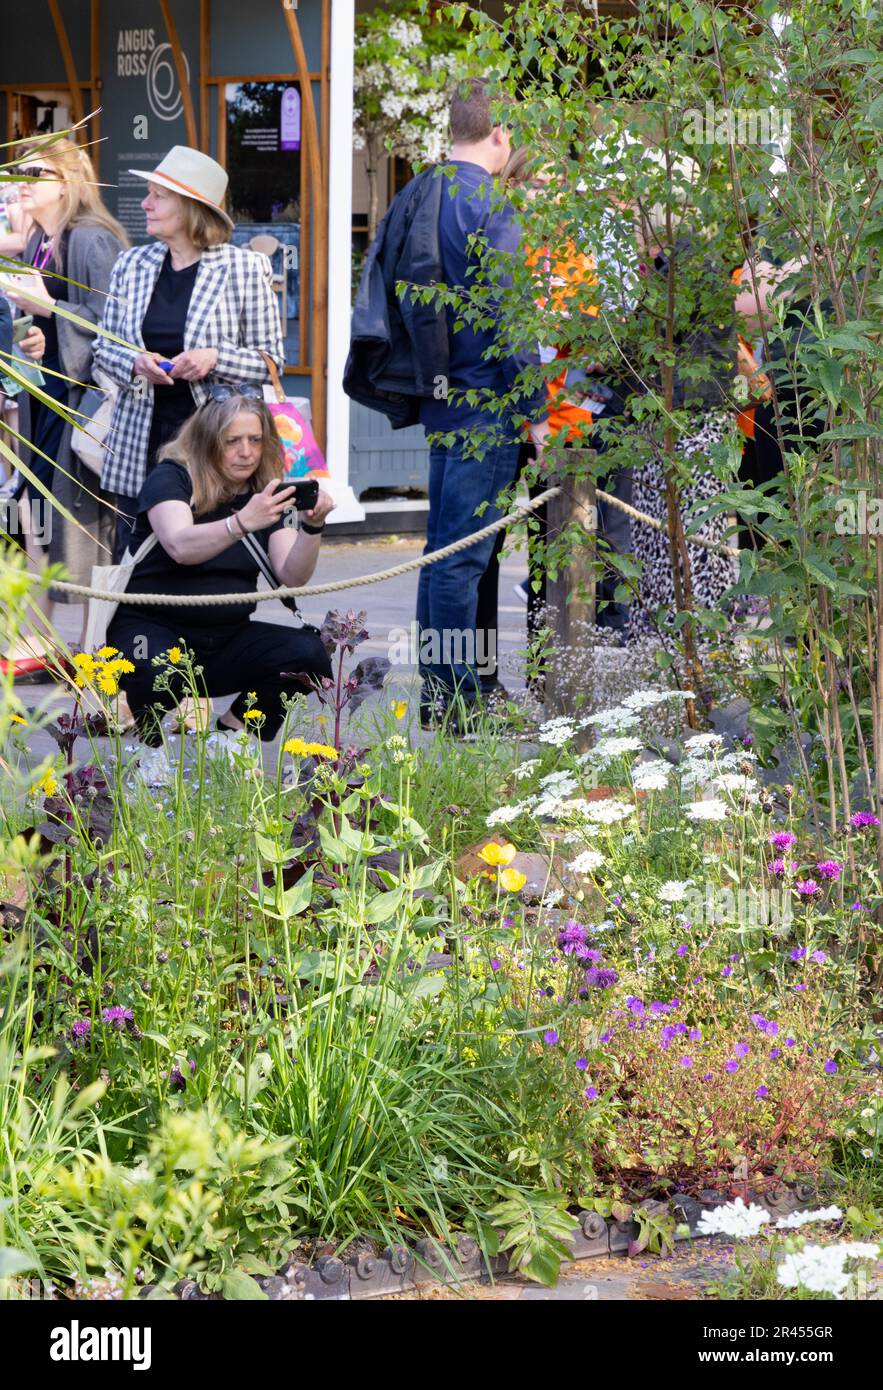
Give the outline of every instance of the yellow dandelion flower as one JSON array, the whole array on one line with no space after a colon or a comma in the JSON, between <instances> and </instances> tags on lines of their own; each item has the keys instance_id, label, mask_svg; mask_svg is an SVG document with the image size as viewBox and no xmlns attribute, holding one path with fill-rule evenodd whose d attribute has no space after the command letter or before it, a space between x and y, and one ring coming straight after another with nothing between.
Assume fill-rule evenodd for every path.
<instances>
[{"instance_id":1,"label":"yellow dandelion flower","mask_svg":"<svg viewBox=\"0 0 883 1390\"><path fill-rule=\"evenodd\" d=\"M246 711L244 715L244 720L256 720L265 718L263 711L253 708Z\"/></svg>"},{"instance_id":2,"label":"yellow dandelion flower","mask_svg":"<svg viewBox=\"0 0 883 1390\"><path fill-rule=\"evenodd\" d=\"M307 745L309 754L313 756L336 759L339 755L338 749L331 745L314 742Z\"/></svg>"},{"instance_id":3,"label":"yellow dandelion flower","mask_svg":"<svg viewBox=\"0 0 883 1390\"><path fill-rule=\"evenodd\" d=\"M502 888L508 892L519 892L527 881L527 877L524 873L512 868L504 868L499 875L499 881Z\"/></svg>"},{"instance_id":4,"label":"yellow dandelion flower","mask_svg":"<svg viewBox=\"0 0 883 1390\"><path fill-rule=\"evenodd\" d=\"M173 646L168 650L167 655L169 661L174 665L176 665L180 663L182 659L182 652L179 646Z\"/></svg>"},{"instance_id":5,"label":"yellow dandelion flower","mask_svg":"<svg viewBox=\"0 0 883 1390\"><path fill-rule=\"evenodd\" d=\"M110 675L115 676L118 674L130 674L135 671L135 667L133 663L127 659L123 658L118 658L107 662L104 670Z\"/></svg>"},{"instance_id":6,"label":"yellow dandelion flower","mask_svg":"<svg viewBox=\"0 0 883 1390\"><path fill-rule=\"evenodd\" d=\"M77 669L87 675L93 675L97 664L95 659L91 654L85 653L76 653L73 658L73 663Z\"/></svg>"},{"instance_id":7,"label":"yellow dandelion flower","mask_svg":"<svg viewBox=\"0 0 883 1390\"><path fill-rule=\"evenodd\" d=\"M19 715L14 714L10 716L11 722L27 727L27 721Z\"/></svg>"},{"instance_id":8,"label":"yellow dandelion flower","mask_svg":"<svg viewBox=\"0 0 883 1390\"><path fill-rule=\"evenodd\" d=\"M96 655L103 660L108 660L108 659L119 655L119 650L112 646L105 645L98 649Z\"/></svg>"},{"instance_id":9,"label":"yellow dandelion flower","mask_svg":"<svg viewBox=\"0 0 883 1390\"><path fill-rule=\"evenodd\" d=\"M408 702L404 700L393 701L392 710L396 720L400 720L404 718L407 712L408 706Z\"/></svg>"},{"instance_id":10,"label":"yellow dandelion flower","mask_svg":"<svg viewBox=\"0 0 883 1390\"><path fill-rule=\"evenodd\" d=\"M42 791L46 797L50 797L56 794L58 790L58 785L54 775L54 771L50 768L46 772L42 778L35 784L30 789L32 793Z\"/></svg>"},{"instance_id":11,"label":"yellow dandelion flower","mask_svg":"<svg viewBox=\"0 0 883 1390\"><path fill-rule=\"evenodd\" d=\"M490 842L478 852L478 857L485 863L492 867L504 866L510 864L517 852L515 846L509 843L501 845L496 842Z\"/></svg>"},{"instance_id":12,"label":"yellow dandelion flower","mask_svg":"<svg viewBox=\"0 0 883 1390\"><path fill-rule=\"evenodd\" d=\"M118 685L116 679L105 671L103 671L97 676L96 683L100 691L109 696L115 696L118 692Z\"/></svg>"},{"instance_id":13,"label":"yellow dandelion flower","mask_svg":"<svg viewBox=\"0 0 883 1390\"><path fill-rule=\"evenodd\" d=\"M309 751L307 743L303 740L299 738L292 738L283 743L283 750L293 756L309 756Z\"/></svg>"}]
</instances>

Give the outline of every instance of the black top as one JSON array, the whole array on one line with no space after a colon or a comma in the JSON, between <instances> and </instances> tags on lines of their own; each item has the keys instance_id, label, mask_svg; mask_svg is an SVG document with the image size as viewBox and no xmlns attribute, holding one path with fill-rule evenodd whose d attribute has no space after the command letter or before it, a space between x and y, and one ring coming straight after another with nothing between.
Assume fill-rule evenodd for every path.
<instances>
[{"instance_id":1,"label":"black top","mask_svg":"<svg viewBox=\"0 0 883 1390\"><path fill-rule=\"evenodd\" d=\"M130 593L211 594L254 591L257 587L258 566L243 543L239 541L215 557L195 565L178 565L158 543L133 572L128 584ZM129 546L132 556L152 532L147 511L161 502L169 500L191 501L192 481L188 470L181 464L167 460L157 465L147 477L138 500L138 512ZM128 607L122 602L118 611L129 618L146 613L183 631L189 627L221 627L246 622L255 608L255 603L198 607L184 605L149 609ZM231 515L247 504L253 494L247 491L212 512L197 517L197 524L212 522ZM283 515L271 528L252 534L267 552L270 535L286 525Z\"/></svg>"},{"instance_id":2,"label":"black top","mask_svg":"<svg viewBox=\"0 0 883 1390\"><path fill-rule=\"evenodd\" d=\"M173 269L170 252L166 254L142 323L142 337L147 351L160 353L164 359L171 359L184 350L184 336L189 307L199 267L199 261L181 270ZM173 386L161 385L155 387L149 458L153 462L156 452L173 437L196 409L190 382L177 380Z\"/></svg>"},{"instance_id":3,"label":"black top","mask_svg":"<svg viewBox=\"0 0 883 1390\"><path fill-rule=\"evenodd\" d=\"M63 279L57 277L67 275L67 246L69 233L65 230L59 244L59 262L57 266L53 250L44 268L36 270L43 280L45 292L54 299L66 300L68 296L68 287ZM56 315L51 313L34 321L44 332L45 347L41 364L52 370L61 371ZM67 383L54 384L58 379L49 377L44 387L47 393L58 399L65 399L68 388ZM36 244L32 253L32 262L36 267L43 258L40 249L45 239L41 238Z\"/></svg>"}]
</instances>

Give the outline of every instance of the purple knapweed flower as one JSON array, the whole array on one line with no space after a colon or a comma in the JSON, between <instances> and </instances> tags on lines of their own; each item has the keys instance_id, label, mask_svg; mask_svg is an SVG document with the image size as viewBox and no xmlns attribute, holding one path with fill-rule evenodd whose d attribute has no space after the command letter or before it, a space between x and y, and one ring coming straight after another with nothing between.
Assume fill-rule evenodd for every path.
<instances>
[{"instance_id":1,"label":"purple knapweed flower","mask_svg":"<svg viewBox=\"0 0 883 1390\"><path fill-rule=\"evenodd\" d=\"M557 1044L559 1039L558 1031L554 1030L547 1030L543 1036L544 1043L549 1046L553 1046Z\"/></svg>"},{"instance_id":2,"label":"purple knapweed flower","mask_svg":"<svg viewBox=\"0 0 883 1390\"><path fill-rule=\"evenodd\" d=\"M171 1085L178 1090L184 1089L186 1084L186 1077L180 1065L176 1064L168 1074L168 1078ZM188 1064L192 1076L196 1071L196 1063L193 1059L188 1059Z\"/></svg>"},{"instance_id":3,"label":"purple knapweed flower","mask_svg":"<svg viewBox=\"0 0 883 1390\"><path fill-rule=\"evenodd\" d=\"M838 1071L838 1067L836 1061L829 1059L824 1064L824 1070L827 1075L835 1075Z\"/></svg>"},{"instance_id":4,"label":"purple knapweed flower","mask_svg":"<svg viewBox=\"0 0 883 1390\"><path fill-rule=\"evenodd\" d=\"M563 928L559 931L558 944L563 950L565 955L575 953L580 947L584 946L588 933L586 927L572 920L568 920Z\"/></svg>"},{"instance_id":5,"label":"purple knapweed flower","mask_svg":"<svg viewBox=\"0 0 883 1390\"><path fill-rule=\"evenodd\" d=\"M611 988L618 980L618 972L611 968L604 968L593 965L585 974L586 983L594 988L603 989Z\"/></svg>"},{"instance_id":6,"label":"purple knapweed flower","mask_svg":"<svg viewBox=\"0 0 883 1390\"><path fill-rule=\"evenodd\" d=\"M128 1022L133 1021L134 1015L132 1011L121 1006L112 1006L102 1010L102 1019L105 1024L109 1025L118 1031L124 1030Z\"/></svg>"},{"instance_id":7,"label":"purple knapweed flower","mask_svg":"<svg viewBox=\"0 0 883 1390\"><path fill-rule=\"evenodd\" d=\"M817 863L817 871L824 880L835 881L840 877L842 870L842 866L837 862L833 860L828 860Z\"/></svg>"},{"instance_id":8,"label":"purple knapweed flower","mask_svg":"<svg viewBox=\"0 0 883 1390\"><path fill-rule=\"evenodd\" d=\"M581 958L591 961L593 963L597 963L601 962L603 958L602 953L595 949L589 947Z\"/></svg>"},{"instance_id":9,"label":"purple knapweed flower","mask_svg":"<svg viewBox=\"0 0 883 1390\"><path fill-rule=\"evenodd\" d=\"M89 1036L91 1029L91 1019L79 1018L72 1023L70 1032L72 1041L76 1044L82 1043Z\"/></svg>"},{"instance_id":10,"label":"purple knapweed flower","mask_svg":"<svg viewBox=\"0 0 883 1390\"><path fill-rule=\"evenodd\" d=\"M850 818L850 823L854 829L859 830L880 824L879 818L871 813L861 811L853 814Z\"/></svg>"},{"instance_id":11,"label":"purple knapweed flower","mask_svg":"<svg viewBox=\"0 0 883 1390\"><path fill-rule=\"evenodd\" d=\"M795 886L798 894L803 897L810 898L815 896L821 891L819 884L814 880L809 879L798 881Z\"/></svg>"},{"instance_id":12,"label":"purple knapweed flower","mask_svg":"<svg viewBox=\"0 0 883 1390\"><path fill-rule=\"evenodd\" d=\"M787 851L797 840L797 836L791 832L783 831L772 833L769 837L769 842L774 849L781 852Z\"/></svg>"}]
</instances>

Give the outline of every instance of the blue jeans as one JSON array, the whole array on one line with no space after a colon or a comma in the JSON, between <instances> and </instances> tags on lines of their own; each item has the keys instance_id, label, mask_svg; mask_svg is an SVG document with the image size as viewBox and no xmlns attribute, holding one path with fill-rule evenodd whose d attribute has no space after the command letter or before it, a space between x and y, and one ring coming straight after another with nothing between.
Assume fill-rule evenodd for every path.
<instances>
[{"instance_id":1,"label":"blue jeans","mask_svg":"<svg viewBox=\"0 0 883 1390\"><path fill-rule=\"evenodd\" d=\"M420 635L419 665L426 697L431 699L440 694L449 699L456 689L466 700L474 700L480 691L480 676L483 665L495 665L495 654L488 646L496 643L496 634L476 633L477 590L494 548L495 536L490 537L420 571L417 604L417 622ZM498 494L513 482L520 448L517 441L489 449L482 459L464 457L462 447L430 449L428 522L425 555L479 530L503 514L496 505ZM489 503L480 517L474 513L483 501Z\"/></svg>"}]
</instances>

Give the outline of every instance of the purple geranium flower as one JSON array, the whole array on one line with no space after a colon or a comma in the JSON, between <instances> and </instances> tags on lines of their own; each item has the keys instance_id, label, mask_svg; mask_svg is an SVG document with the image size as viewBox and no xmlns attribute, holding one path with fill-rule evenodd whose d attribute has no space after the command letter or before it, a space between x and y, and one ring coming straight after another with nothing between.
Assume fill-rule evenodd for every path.
<instances>
[{"instance_id":1,"label":"purple geranium flower","mask_svg":"<svg viewBox=\"0 0 883 1390\"><path fill-rule=\"evenodd\" d=\"M501 961L493 957L490 962L490 966L493 971L498 971L501 967Z\"/></svg>"},{"instance_id":2,"label":"purple geranium flower","mask_svg":"<svg viewBox=\"0 0 883 1390\"><path fill-rule=\"evenodd\" d=\"M608 1043L612 1038L613 1034L612 1030L609 1029L600 1035L600 1042L604 1044Z\"/></svg>"},{"instance_id":3,"label":"purple geranium flower","mask_svg":"<svg viewBox=\"0 0 883 1390\"><path fill-rule=\"evenodd\" d=\"M827 954L821 950L816 950L812 953L811 958L815 963L822 964L826 963L828 959Z\"/></svg>"},{"instance_id":4,"label":"purple geranium flower","mask_svg":"<svg viewBox=\"0 0 883 1390\"><path fill-rule=\"evenodd\" d=\"M701 1041L701 1030L698 1028L692 1028L689 1033L689 1040L693 1042Z\"/></svg>"},{"instance_id":5,"label":"purple geranium flower","mask_svg":"<svg viewBox=\"0 0 883 1390\"><path fill-rule=\"evenodd\" d=\"M757 1088L755 1092L755 1096L760 1099L765 1098L768 1094L768 1086L762 1085Z\"/></svg>"},{"instance_id":6,"label":"purple geranium flower","mask_svg":"<svg viewBox=\"0 0 883 1390\"><path fill-rule=\"evenodd\" d=\"M750 1049L748 1043L740 1042L734 1047L734 1052L737 1057L744 1057L749 1055Z\"/></svg>"},{"instance_id":7,"label":"purple geranium flower","mask_svg":"<svg viewBox=\"0 0 883 1390\"><path fill-rule=\"evenodd\" d=\"M766 1031L767 1021L763 1015L755 1012L750 1015L750 1018L753 1024L762 1031Z\"/></svg>"},{"instance_id":8,"label":"purple geranium flower","mask_svg":"<svg viewBox=\"0 0 883 1390\"><path fill-rule=\"evenodd\" d=\"M728 965L722 968L721 975L724 978L728 977L732 972L732 966Z\"/></svg>"},{"instance_id":9,"label":"purple geranium flower","mask_svg":"<svg viewBox=\"0 0 883 1390\"><path fill-rule=\"evenodd\" d=\"M676 950L676 954L678 957L682 957L686 955L689 949L688 945L684 944L680 944Z\"/></svg>"},{"instance_id":10,"label":"purple geranium flower","mask_svg":"<svg viewBox=\"0 0 883 1390\"><path fill-rule=\"evenodd\" d=\"M558 1031L554 1030L547 1030L543 1036L544 1043L549 1046L553 1046L557 1044L559 1039Z\"/></svg>"},{"instance_id":11,"label":"purple geranium flower","mask_svg":"<svg viewBox=\"0 0 883 1390\"><path fill-rule=\"evenodd\" d=\"M684 1055L679 1060L680 1067L687 1069L693 1067L693 1058L688 1055Z\"/></svg>"},{"instance_id":12,"label":"purple geranium flower","mask_svg":"<svg viewBox=\"0 0 883 1390\"><path fill-rule=\"evenodd\" d=\"M772 1047L769 1052L770 1059L775 1059L781 1056L781 1049L776 1047Z\"/></svg>"},{"instance_id":13,"label":"purple geranium flower","mask_svg":"<svg viewBox=\"0 0 883 1390\"><path fill-rule=\"evenodd\" d=\"M803 959L806 955L806 948L802 947L794 947L790 953L790 959L795 962Z\"/></svg>"},{"instance_id":14,"label":"purple geranium flower","mask_svg":"<svg viewBox=\"0 0 883 1390\"><path fill-rule=\"evenodd\" d=\"M628 996L625 1001L629 1010L639 1018L643 1017L645 1012L645 1006L641 1000L634 996Z\"/></svg>"},{"instance_id":15,"label":"purple geranium flower","mask_svg":"<svg viewBox=\"0 0 883 1390\"><path fill-rule=\"evenodd\" d=\"M586 1070L589 1064L587 1058L579 1058L576 1062L577 1069L582 1070Z\"/></svg>"},{"instance_id":16,"label":"purple geranium flower","mask_svg":"<svg viewBox=\"0 0 883 1390\"><path fill-rule=\"evenodd\" d=\"M806 990L807 986L805 982L801 982L793 986L793 992L803 992Z\"/></svg>"},{"instance_id":17,"label":"purple geranium flower","mask_svg":"<svg viewBox=\"0 0 883 1390\"><path fill-rule=\"evenodd\" d=\"M833 1075L838 1072L838 1067L836 1062L832 1059L828 1059L824 1064L824 1070L826 1074Z\"/></svg>"},{"instance_id":18,"label":"purple geranium flower","mask_svg":"<svg viewBox=\"0 0 883 1390\"><path fill-rule=\"evenodd\" d=\"M792 845L796 843L797 837L794 833L784 831L775 832L769 836L769 842L774 849L781 852L787 851Z\"/></svg>"},{"instance_id":19,"label":"purple geranium flower","mask_svg":"<svg viewBox=\"0 0 883 1390\"><path fill-rule=\"evenodd\" d=\"M786 1047L793 1048L796 1044L796 1040L792 1037L787 1037L784 1041Z\"/></svg>"},{"instance_id":20,"label":"purple geranium flower","mask_svg":"<svg viewBox=\"0 0 883 1390\"><path fill-rule=\"evenodd\" d=\"M853 828L858 830L881 824L879 818L871 813L861 811L854 814L850 817L850 822Z\"/></svg>"},{"instance_id":21,"label":"purple geranium flower","mask_svg":"<svg viewBox=\"0 0 883 1390\"><path fill-rule=\"evenodd\" d=\"M833 860L828 860L817 863L817 870L823 879L835 881L840 877L842 870L842 866L837 862Z\"/></svg>"},{"instance_id":22,"label":"purple geranium flower","mask_svg":"<svg viewBox=\"0 0 883 1390\"><path fill-rule=\"evenodd\" d=\"M860 912L864 910L863 906L860 901L861 900L856 900L851 906L851 911L856 912Z\"/></svg>"},{"instance_id":23,"label":"purple geranium flower","mask_svg":"<svg viewBox=\"0 0 883 1390\"><path fill-rule=\"evenodd\" d=\"M724 1070L731 1075L739 1070L739 1062L733 1059L729 1059L725 1064Z\"/></svg>"},{"instance_id":24,"label":"purple geranium flower","mask_svg":"<svg viewBox=\"0 0 883 1390\"><path fill-rule=\"evenodd\" d=\"M597 1088L593 1086L590 1086L585 1089L584 1094L587 1100L593 1100L597 1099L599 1092Z\"/></svg>"}]
</instances>

